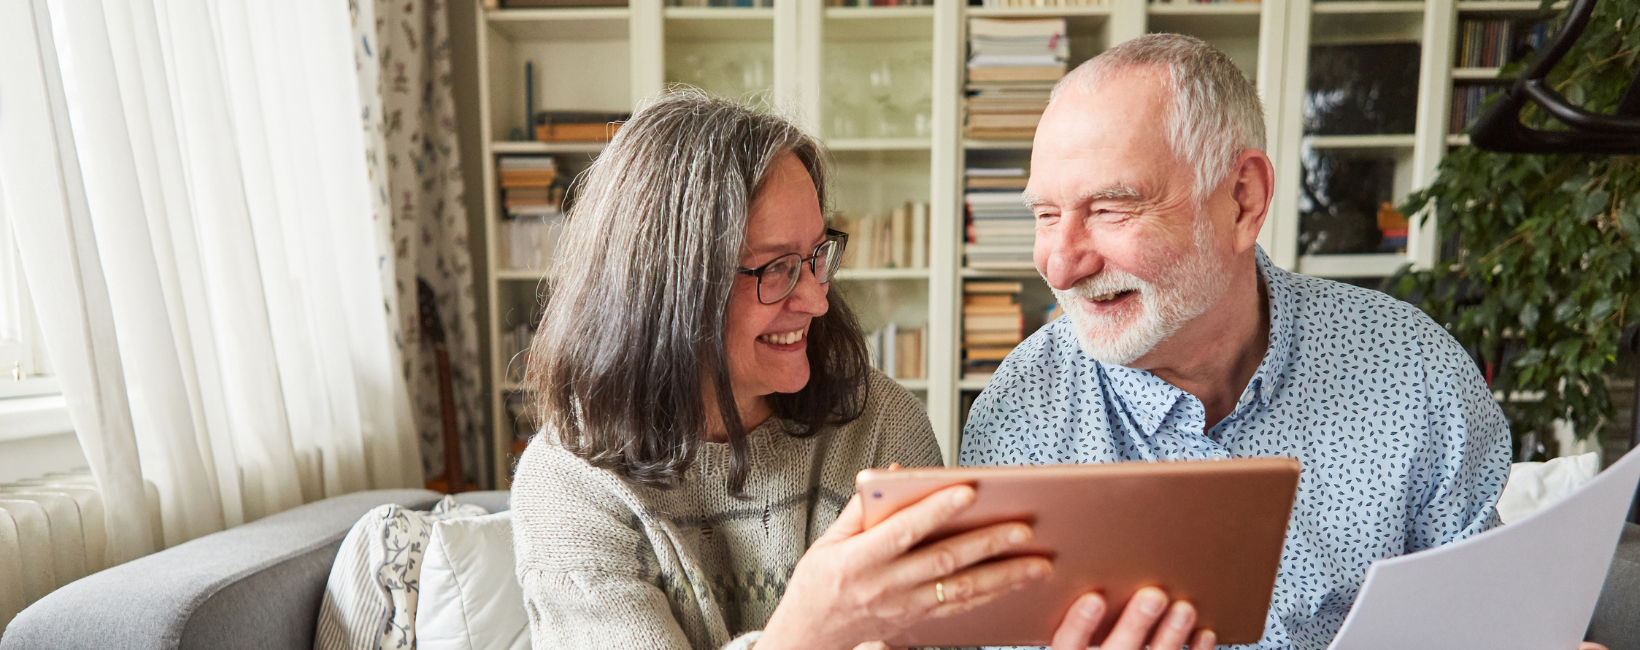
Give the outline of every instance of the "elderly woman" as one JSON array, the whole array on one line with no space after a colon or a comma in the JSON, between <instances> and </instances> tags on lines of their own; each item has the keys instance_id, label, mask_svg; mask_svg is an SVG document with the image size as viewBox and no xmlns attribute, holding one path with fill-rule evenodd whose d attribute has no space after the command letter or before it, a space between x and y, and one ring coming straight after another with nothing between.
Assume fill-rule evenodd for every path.
<instances>
[{"instance_id":1,"label":"elderly woman","mask_svg":"<svg viewBox=\"0 0 1640 650\"><path fill-rule=\"evenodd\" d=\"M823 225L827 169L821 146L786 121L696 93L674 92L638 111L587 173L559 246L552 295L530 354L529 381L544 428L518 463L513 495L516 554L535 648L725 648L847 648L893 636L913 623L964 611L1051 572L1048 560L1033 556L993 559L1029 541L1032 531L1023 524L1000 524L913 549L927 534L973 500L972 488L942 490L866 531L852 484L855 473L870 467L937 465L941 458L923 407L908 391L869 367L859 329L845 304L828 289L848 240Z\"/></svg>"}]
</instances>

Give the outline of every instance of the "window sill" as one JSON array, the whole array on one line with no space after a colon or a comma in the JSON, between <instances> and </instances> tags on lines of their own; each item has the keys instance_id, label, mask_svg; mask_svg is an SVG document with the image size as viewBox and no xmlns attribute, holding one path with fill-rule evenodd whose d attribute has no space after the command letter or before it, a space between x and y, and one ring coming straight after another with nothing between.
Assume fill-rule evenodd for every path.
<instances>
[{"instance_id":1,"label":"window sill","mask_svg":"<svg viewBox=\"0 0 1640 650\"><path fill-rule=\"evenodd\" d=\"M65 399L61 394L0 399L0 442L5 442L68 433L73 431Z\"/></svg>"}]
</instances>

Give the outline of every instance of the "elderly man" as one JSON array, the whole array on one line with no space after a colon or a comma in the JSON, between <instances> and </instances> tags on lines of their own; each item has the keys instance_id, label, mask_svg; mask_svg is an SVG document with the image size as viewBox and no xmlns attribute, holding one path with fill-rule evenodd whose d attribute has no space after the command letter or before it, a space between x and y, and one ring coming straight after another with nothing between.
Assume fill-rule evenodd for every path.
<instances>
[{"instance_id":1,"label":"elderly man","mask_svg":"<svg viewBox=\"0 0 1640 650\"><path fill-rule=\"evenodd\" d=\"M1125 42L1083 65L1060 82L1036 133L1027 199L1036 216L1035 263L1068 316L1046 325L1012 352L971 409L960 453L964 465L1087 463L1281 456L1298 459L1303 469L1261 648L1325 648L1339 629L1372 561L1446 544L1499 525L1495 508L1510 461L1508 425L1471 359L1444 330L1415 308L1377 292L1291 273L1274 266L1254 243L1272 199L1274 171L1265 151L1262 109L1254 88L1222 53L1194 38L1157 34ZM1152 590L1136 595L1122 624L1193 622L1188 606L1177 605L1164 614L1165 596ZM1099 608L1090 597L1077 607Z\"/></svg>"}]
</instances>

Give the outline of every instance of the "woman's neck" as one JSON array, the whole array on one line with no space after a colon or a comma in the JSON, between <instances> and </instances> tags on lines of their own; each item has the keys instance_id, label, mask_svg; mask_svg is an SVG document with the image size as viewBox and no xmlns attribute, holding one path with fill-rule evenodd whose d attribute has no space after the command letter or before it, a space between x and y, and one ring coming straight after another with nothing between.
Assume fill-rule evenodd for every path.
<instances>
[{"instance_id":1,"label":"woman's neck","mask_svg":"<svg viewBox=\"0 0 1640 650\"><path fill-rule=\"evenodd\" d=\"M740 419L745 431L750 432L762 424L773 414L765 396L756 396L749 398L736 400ZM718 415L717 401L709 397L705 400L707 425L701 440L714 443L726 443L728 439L727 430L723 421Z\"/></svg>"}]
</instances>

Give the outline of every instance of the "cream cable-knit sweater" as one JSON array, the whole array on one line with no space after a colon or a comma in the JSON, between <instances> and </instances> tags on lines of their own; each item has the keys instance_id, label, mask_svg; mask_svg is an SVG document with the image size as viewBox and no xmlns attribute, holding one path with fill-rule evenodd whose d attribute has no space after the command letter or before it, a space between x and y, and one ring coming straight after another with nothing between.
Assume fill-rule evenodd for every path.
<instances>
[{"instance_id":1,"label":"cream cable-knit sweater","mask_svg":"<svg viewBox=\"0 0 1640 650\"><path fill-rule=\"evenodd\" d=\"M809 545L833 522L852 493L856 472L897 462L908 467L940 465L941 457L922 403L895 382L872 372L867 408L859 420L800 440L783 433L790 423L772 419L748 434L750 469L743 500L729 496L726 486L729 452L727 444L708 444L677 486L669 490L633 486L608 471L595 468L540 435L532 442L518 464L512 496L517 574L524 592L534 648L718 649L763 627L775 609L795 565Z\"/></svg>"}]
</instances>

